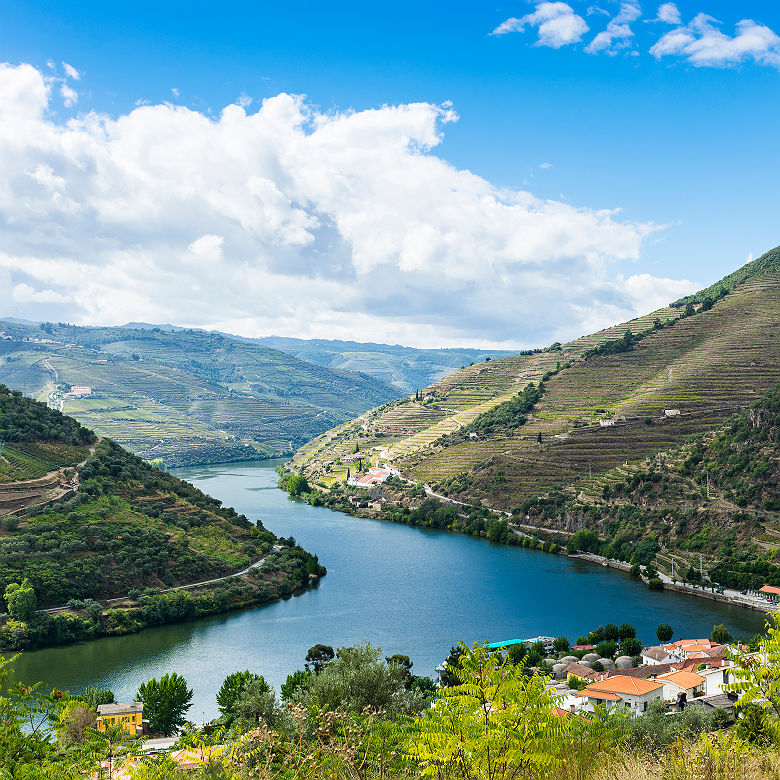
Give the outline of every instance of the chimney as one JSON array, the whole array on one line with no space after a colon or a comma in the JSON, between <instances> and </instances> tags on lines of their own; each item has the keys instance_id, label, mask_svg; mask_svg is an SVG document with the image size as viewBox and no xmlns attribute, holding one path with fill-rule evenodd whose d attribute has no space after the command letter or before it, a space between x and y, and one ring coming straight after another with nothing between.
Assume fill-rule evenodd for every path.
<instances>
[{"instance_id":1,"label":"chimney","mask_svg":"<svg viewBox=\"0 0 780 780\"><path fill-rule=\"evenodd\" d=\"M576 706L575 704L571 704L570 706L570 710L573 715L576 711Z\"/></svg>"}]
</instances>

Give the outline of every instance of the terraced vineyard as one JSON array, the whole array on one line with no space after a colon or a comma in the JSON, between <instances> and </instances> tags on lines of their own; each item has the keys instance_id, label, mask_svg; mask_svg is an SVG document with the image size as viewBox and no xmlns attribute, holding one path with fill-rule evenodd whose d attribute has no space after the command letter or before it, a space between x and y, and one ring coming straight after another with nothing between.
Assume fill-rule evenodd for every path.
<instances>
[{"instance_id":1,"label":"terraced vineyard","mask_svg":"<svg viewBox=\"0 0 780 780\"><path fill-rule=\"evenodd\" d=\"M480 502L495 508L510 509L530 497L557 487L586 497L651 455L679 444L692 435L713 429L736 409L746 407L780 380L780 251L774 250L740 271L738 284L727 294L696 313L671 306L545 351L479 363L442 378L423 391L421 403L410 398L369 411L360 419L331 430L297 452L291 467L326 485L344 477L347 467L343 457L358 449L371 452L371 463L389 462L409 478L430 483L435 490L461 500ZM544 395L522 427L481 437L461 431L482 413L513 397L530 382L539 382L548 372ZM627 330L644 336L626 350L610 354L589 354L596 348L622 338ZM666 416L666 410L678 410L680 415Z\"/></svg>"},{"instance_id":2,"label":"terraced vineyard","mask_svg":"<svg viewBox=\"0 0 780 780\"><path fill-rule=\"evenodd\" d=\"M168 465L226 461L286 454L316 434L350 418L367 407L394 397L394 390L368 377L309 364L282 352L215 334L190 331L169 332L115 328L81 328L49 324L41 327L0 322L6 337L0 343L0 380L74 416L101 435L109 436L146 458L163 458ZM65 393L74 385L90 387L93 393L85 398L68 398Z\"/></svg>"}]
</instances>

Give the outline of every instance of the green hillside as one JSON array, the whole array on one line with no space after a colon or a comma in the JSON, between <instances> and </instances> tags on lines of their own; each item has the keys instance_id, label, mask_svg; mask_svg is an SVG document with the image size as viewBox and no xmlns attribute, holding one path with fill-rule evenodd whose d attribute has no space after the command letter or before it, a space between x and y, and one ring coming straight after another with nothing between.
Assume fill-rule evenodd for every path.
<instances>
[{"instance_id":1,"label":"green hillside","mask_svg":"<svg viewBox=\"0 0 780 780\"><path fill-rule=\"evenodd\" d=\"M484 361L486 357L506 357L512 355L512 351L491 351L461 348L441 349L418 349L396 345L315 339L309 340L273 336L252 340L258 343L283 351L309 362L335 369L357 371L390 385L402 393L409 393L426 386L457 369L472 363Z\"/></svg>"},{"instance_id":2,"label":"green hillside","mask_svg":"<svg viewBox=\"0 0 780 780\"><path fill-rule=\"evenodd\" d=\"M187 483L149 465L107 438L100 440L73 420L0 385L0 437L6 442L0 460L0 595L13 583L29 582L39 607L59 606L72 601L126 599L105 613L100 605L88 616L78 613L87 607L77 603L55 617L30 614L20 622L19 616L0 617L0 646L34 646L110 633L124 633L147 625L213 613L244 604L262 603L307 586L310 574L323 574L314 557L267 531L258 520L255 524ZM188 593L158 594L158 590L227 577L243 570L265 557L269 567L259 566L244 575Z\"/></svg>"},{"instance_id":3,"label":"green hillside","mask_svg":"<svg viewBox=\"0 0 780 780\"><path fill-rule=\"evenodd\" d=\"M285 453L321 432L395 395L395 391L381 382L361 374L314 365L277 350L200 331L121 328L86 328L53 323L33 324L0 321L0 381L72 415L99 434L109 436L146 459L162 457L169 466L273 456ZM71 386L89 386L93 392L85 398L67 398Z\"/></svg>"},{"instance_id":4,"label":"green hillside","mask_svg":"<svg viewBox=\"0 0 780 780\"><path fill-rule=\"evenodd\" d=\"M624 483L638 487L633 475L646 472L653 461L677 470L737 415L766 400L780 381L780 272L776 267L780 251L774 250L708 290L728 290L722 294L701 296L702 306L671 306L563 345L467 367L431 384L417 400L413 396L378 407L308 443L296 453L290 467L337 495L349 469L352 474L369 464L392 464L407 480L426 483L436 494L474 506L511 512L518 527L530 523L565 535L589 526L608 540L627 525L609 525L609 512L628 502L628 493L612 492L612 486ZM729 451L743 476L743 485L734 484L733 466L708 467L711 495L718 496L719 505L708 505L708 516L686 521L695 534L705 526L738 526L728 538L713 531L712 544L702 546L716 561L718 547L728 541L743 550L780 538L780 523L771 492L777 488L777 429L769 429L752 457ZM659 512L700 510L702 474L667 474L686 483L668 491L669 504ZM632 515L633 530L624 539L634 544L652 532ZM768 484L746 481L752 467L769 470ZM685 533L667 533L664 544L681 549ZM650 489L644 487L634 511L648 503ZM392 515L393 490L385 490L386 510ZM412 508L415 498L399 492L401 505Z\"/></svg>"}]
</instances>

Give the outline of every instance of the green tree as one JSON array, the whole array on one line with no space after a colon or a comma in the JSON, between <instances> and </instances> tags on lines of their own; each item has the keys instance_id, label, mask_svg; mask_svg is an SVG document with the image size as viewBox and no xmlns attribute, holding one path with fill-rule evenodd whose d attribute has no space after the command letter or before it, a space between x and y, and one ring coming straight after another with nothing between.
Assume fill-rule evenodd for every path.
<instances>
[{"instance_id":1,"label":"green tree","mask_svg":"<svg viewBox=\"0 0 780 780\"><path fill-rule=\"evenodd\" d=\"M77 699L73 699L66 703L60 712L56 728L57 741L64 747L69 747L77 743L81 743L90 736L97 725L97 713L84 702Z\"/></svg>"},{"instance_id":2,"label":"green tree","mask_svg":"<svg viewBox=\"0 0 780 780\"><path fill-rule=\"evenodd\" d=\"M453 670L460 684L443 690L430 709L417 722L405 745L406 752L424 777L488 778L495 780L535 776L545 773L555 777L555 770L562 762L566 736L566 722L556 711L557 698L545 688L545 678L539 675L528 676L506 659L482 646L462 647L461 665Z\"/></svg>"},{"instance_id":3,"label":"green tree","mask_svg":"<svg viewBox=\"0 0 780 780\"><path fill-rule=\"evenodd\" d=\"M301 475L291 475L286 481L286 490L293 496L299 496L306 493L309 493L311 489L305 477Z\"/></svg>"},{"instance_id":4,"label":"green tree","mask_svg":"<svg viewBox=\"0 0 780 780\"><path fill-rule=\"evenodd\" d=\"M141 684L136 695L136 699L144 703L144 715L149 721L149 727L151 731L168 736L176 731L185 721L185 714L191 705L193 690L188 688L186 680L175 672L161 676L159 681L155 678Z\"/></svg>"},{"instance_id":5,"label":"green tree","mask_svg":"<svg viewBox=\"0 0 780 780\"><path fill-rule=\"evenodd\" d=\"M367 707L376 711L381 710L391 717L400 714L416 712L425 707L426 699L420 692L407 691L406 686L408 671L402 666L395 663L388 664L383 658L379 649L367 643L351 647L339 647L335 658L319 674L312 677L308 688L299 699L310 712L317 710L349 712L359 714Z\"/></svg>"},{"instance_id":6,"label":"green tree","mask_svg":"<svg viewBox=\"0 0 780 780\"><path fill-rule=\"evenodd\" d=\"M660 643L666 643L670 641L673 637L674 632L672 626L667 623L663 623L658 626L656 631L656 635Z\"/></svg>"},{"instance_id":7,"label":"green tree","mask_svg":"<svg viewBox=\"0 0 780 780\"><path fill-rule=\"evenodd\" d=\"M732 636L726 626L722 624L714 625L710 638L713 643L720 644L726 644L732 641Z\"/></svg>"},{"instance_id":8,"label":"green tree","mask_svg":"<svg viewBox=\"0 0 780 780\"><path fill-rule=\"evenodd\" d=\"M620 632L619 627L615 624L611 623L607 623L604 628L604 637L606 640L617 641L620 637Z\"/></svg>"},{"instance_id":9,"label":"green tree","mask_svg":"<svg viewBox=\"0 0 780 780\"><path fill-rule=\"evenodd\" d=\"M308 686L312 673L310 670L298 670L287 676L285 681L281 686L281 697L283 701L289 701L296 697L296 691L305 690Z\"/></svg>"},{"instance_id":10,"label":"green tree","mask_svg":"<svg viewBox=\"0 0 780 780\"><path fill-rule=\"evenodd\" d=\"M570 645L569 640L564 636L558 636L553 642L553 650L558 653L562 653L569 649Z\"/></svg>"},{"instance_id":11,"label":"green tree","mask_svg":"<svg viewBox=\"0 0 780 780\"><path fill-rule=\"evenodd\" d=\"M625 623L620 625L619 631L620 637L623 640L636 637L636 630L634 626L630 624Z\"/></svg>"},{"instance_id":12,"label":"green tree","mask_svg":"<svg viewBox=\"0 0 780 780\"><path fill-rule=\"evenodd\" d=\"M270 728L276 728L281 713L274 693L263 678L254 674L251 679L247 680L241 688L238 696L234 704L234 712L238 730L242 733L256 727L261 720Z\"/></svg>"},{"instance_id":13,"label":"green tree","mask_svg":"<svg viewBox=\"0 0 780 780\"><path fill-rule=\"evenodd\" d=\"M33 587L29 579L25 578L21 584L12 582L7 585L5 591L5 598L8 608L8 612L12 617L25 622L29 621L35 614L37 607L37 601Z\"/></svg>"},{"instance_id":14,"label":"green tree","mask_svg":"<svg viewBox=\"0 0 780 780\"><path fill-rule=\"evenodd\" d=\"M641 654L643 647L642 641L634 637L628 637L621 642L620 648L621 654L631 656L637 656Z\"/></svg>"},{"instance_id":15,"label":"green tree","mask_svg":"<svg viewBox=\"0 0 780 780\"><path fill-rule=\"evenodd\" d=\"M318 674L334 659L335 653L332 646L319 643L308 649L305 659L306 663L305 665L306 669Z\"/></svg>"},{"instance_id":16,"label":"green tree","mask_svg":"<svg viewBox=\"0 0 780 780\"><path fill-rule=\"evenodd\" d=\"M732 682L723 687L727 690L741 694L738 707L742 709L753 704L765 709L772 708L776 717L780 718L780 613L772 613L766 620L767 635L761 638L756 653L738 648L733 648L726 651L726 657L733 661L734 665L729 671L729 676Z\"/></svg>"},{"instance_id":17,"label":"green tree","mask_svg":"<svg viewBox=\"0 0 780 780\"><path fill-rule=\"evenodd\" d=\"M245 685L251 681L257 680L261 680L266 691L270 691L270 687L261 676L246 670L231 673L224 680L217 694L216 699L217 704L223 719L229 722L233 720L235 716L235 705L240 696Z\"/></svg>"}]
</instances>

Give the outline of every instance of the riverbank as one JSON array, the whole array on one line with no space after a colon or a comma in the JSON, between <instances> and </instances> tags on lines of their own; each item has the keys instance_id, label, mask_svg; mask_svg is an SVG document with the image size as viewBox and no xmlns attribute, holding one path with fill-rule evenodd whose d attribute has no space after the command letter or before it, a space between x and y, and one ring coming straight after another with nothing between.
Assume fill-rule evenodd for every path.
<instances>
[{"instance_id":1,"label":"riverbank","mask_svg":"<svg viewBox=\"0 0 780 780\"><path fill-rule=\"evenodd\" d=\"M443 530L484 539L500 544L516 545L579 559L628 573L633 568L631 563L588 552L573 553L567 549L567 543L574 533L539 528L535 526L511 523L511 514L483 507L475 507L436 493L426 485L417 485L402 477L388 479L381 487L366 491L357 490L358 496L351 495L339 485L323 491L318 488L297 497L315 506L324 506L354 517L380 520L410 526ZM652 586L645 575L639 578L647 586L765 613L776 612L778 607L758 597L747 596L736 590L724 588L719 594L703 587L675 581L661 572L657 572L657 581ZM280 487L292 473L286 465L281 472ZM431 507L430 500L440 504L441 510Z\"/></svg>"},{"instance_id":2,"label":"riverbank","mask_svg":"<svg viewBox=\"0 0 780 780\"><path fill-rule=\"evenodd\" d=\"M0 651L35 649L137 633L151 627L190 621L252 607L266 606L282 599L300 595L318 584L327 571L313 555L288 543L276 545L263 559L235 574L213 580L161 590L147 589L143 595L108 600L103 602L92 599L70 601L67 606L38 612L24 621L9 618L0 624Z\"/></svg>"},{"instance_id":3,"label":"riverbank","mask_svg":"<svg viewBox=\"0 0 780 780\"><path fill-rule=\"evenodd\" d=\"M642 642L652 645L659 623L668 623L687 636L709 636L715 624L726 624L734 637L748 639L763 628L762 614L711 601L651 591L642 582L605 567L562 555L540 555L528 546L490 544L467 535L358 518L293 499L276 488L275 462L251 462L177 470L173 473L252 519L259 519L277 538L294 536L297 543L318 556L329 571L320 584L295 598L176 624L151 626L138 633L25 652L15 661L16 677L27 684L43 679L46 689L81 691L90 686L111 687L119 701L131 700L141 682L174 671L186 678L194 691L192 718L201 723L219 715L213 701L224 677L240 668L260 674L277 689L303 662L309 648L318 642L336 647L355 645L368 638L388 656L399 653L414 659L413 674L431 674L458 639L470 643L541 635L576 637L587 626L633 623Z\"/></svg>"}]
</instances>

